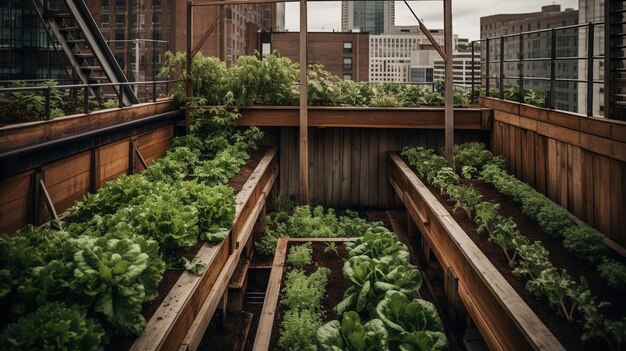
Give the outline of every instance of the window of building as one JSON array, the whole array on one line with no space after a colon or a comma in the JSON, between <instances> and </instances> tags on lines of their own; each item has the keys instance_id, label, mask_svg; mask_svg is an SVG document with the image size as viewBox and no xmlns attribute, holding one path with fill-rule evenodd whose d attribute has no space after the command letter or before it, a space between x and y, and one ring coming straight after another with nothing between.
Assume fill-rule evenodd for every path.
<instances>
[{"instance_id":1,"label":"window of building","mask_svg":"<svg viewBox=\"0 0 626 351\"><path fill-rule=\"evenodd\" d=\"M162 25L161 24L161 14L159 13L154 13L152 17L153 17L152 20L153 25L158 26Z\"/></svg>"},{"instance_id":2,"label":"window of building","mask_svg":"<svg viewBox=\"0 0 626 351\"><path fill-rule=\"evenodd\" d=\"M124 27L125 17L124 15L116 15L116 27Z\"/></svg>"},{"instance_id":3,"label":"window of building","mask_svg":"<svg viewBox=\"0 0 626 351\"><path fill-rule=\"evenodd\" d=\"M343 76L343 80L353 81L352 80L352 74L344 74Z\"/></svg>"},{"instance_id":4,"label":"window of building","mask_svg":"<svg viewBox=\"0 0 626 351\"><path fill-rule=\"evenodd\" d=\"M108 28L110 24L109 21L109 15L102 15L101 18L101 24L103 28Z\"/></svg>"},{"instance_id":5,"label":"window of building","mask_svg":"<svg viewBox=\"0 0 626 351\"><path fill-rule=\"evenodd\" d=\"M115 36L115 47L119 49L120 49L124 48L124 44L123 40L125 39L124 37L124 33L116 33Z\"/></svg>"},{"instance_id":6,"label":"window of building","mask_svg":"<svg viewBox=\"0 0 626 351\"><path fill-rule=\"evenodd\" d=\"M352 42L344 42L343 45L343 53L346 54L351 54L353 49Z\"/></svg>"},{"instance_id":7,"label":"window of building","mask_svg":"<svg viewBox=\"0 0 626 351\"><path fill-rule=\"evenodd\" d=\"M351 70L352 70L352 58L344 58L343 63L343 69L348 71Z\"/></svg>"},{"instance_id":8,"label":"window of building","mask_svg":"<svg viewBox=\"0 0 626 351\"><path fill-rule=\"evenodd\" d=\"M102 11L108 11L109 9L109 0L103 0L101 1L102 7Z\"/></svg>"},{"instance_id":9,"label":"window of building","mask_svg":"<svg viewBox=\"0 0 626 351\"><path fill-rule=\"evenodd\" d=\"M116 7L119 8L125 8L125 2L127 1L123 0L116 0Z\"/></svg>"}]
</instances>

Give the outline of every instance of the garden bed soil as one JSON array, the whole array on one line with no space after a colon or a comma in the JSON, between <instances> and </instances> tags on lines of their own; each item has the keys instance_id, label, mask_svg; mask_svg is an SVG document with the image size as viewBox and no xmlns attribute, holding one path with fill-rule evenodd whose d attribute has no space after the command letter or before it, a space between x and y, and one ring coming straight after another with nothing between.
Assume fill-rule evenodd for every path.
<instances>
[{"instance_id":1,"label":"garden bed soil","mask_svg":"<svg viewBox=\"0 0 626 351\"><path fill-rule=\"evenodd\" d=\"M147 321L152 317L166 297L169 292L175 285L184 271L183 269L166 269L164 273L163 278L158 288L158 295L155 299L144 304L141 313ZM266 153L269 148L259 148L242 167L236 176L228 182L229 186L234 189L235 193L239 192ZM112 336L110 343L106 346L106 350L129 350L138 336ZM176 258L184 257L191 261L193 260L198 252L202 247L204 242L200 241L189 249L179 249L172 255Z\"/></svg>"},{"instance_id":2,"label":"garden bed soil","mask_svg":"<svg viewBox=\"0 0 626 351\"><path fill-rule=\"evenodd\" d=\"M212 319L202 340L198 348L199 351L236 351L243 350L248 339L254 334L250 333L253 319L252 313L244 311L238 312L228 312L226 318L227 322L224 326L221 321L222 313L216 313Z\"/></svg>"},{"instance_id":3,"label":"garden bed soil","mask_svg":"<svg viewBox=\"0 0 626 351\"><path fill-rule=\"evenodd\" d=\"M508 260L499 246L489 241L487 234L478 234L476 223L461 210L453 212L454 203L441 193L439 189L429 184L421 177L422 181L442 204L518 294L567 350L599 350L607 347L603 342L596 343L589 342L583 346L580 338L583 333L582 324L568 321L555 310L543 297L539 298L533 295L525 288L526 280L514 275L509 265ZM490 184L477 180L462 180L462 183L471 185L483 195L483 201L487 201L500 204L500 214L513 219L522 234L532 241L541 241L543 245L549 252L549 259L555 267L566 269L575 281L579 277L584 277L594 295L598 297L600 301L613 301L613 307L604 311L608 317L618 317L626 315L626 307L623 303L623 295L607 287L603 279L599 277L594 265L575 257L563 247L561 239L554 239L545 234L534 220L522 213L520 207L505 196L501 194ZM623 259L615 253L616 259ZM420 175L411 167L418 176Z\"/></svg>"},{"instance_id":4,"label":"garden bed soil","mask_svg":"<svg viewBox=\"0 0 626 351\"><path fill-rule=\"evenodd\" d=\"M334 253L325 254L324 250L326 246L326 242L312 242L312 263L303 269L308 276L319 267L325 267L329 269L330 273L326 289L326 294L323 303L322 309L325 313L323 323L337 319L337 315L333 308L343 299L343 294L351 285L350 281L344 278L342 271L344 260L347 256L347 251L343 243L337 243L336 247L339 254L337 257ZM272 330L269 350L279 350L278 341L280 337L281 324L284 312L283 306L279 301L276 308ZM284 281L286 274L292 270L285 260L285 269L281 281L281 291L284 286ZM292 246L302 244L304 243L288 243L287 252Z\"/></svg>"}]
</instances>

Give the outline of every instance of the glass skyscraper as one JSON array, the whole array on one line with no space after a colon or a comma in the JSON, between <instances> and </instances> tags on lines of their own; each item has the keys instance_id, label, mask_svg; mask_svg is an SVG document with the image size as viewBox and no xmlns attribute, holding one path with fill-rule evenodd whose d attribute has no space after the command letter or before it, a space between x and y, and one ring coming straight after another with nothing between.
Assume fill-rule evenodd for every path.
<instances>
[{"instance_id":1,"label":"glass skyscraper","mask_svg":"<svg viewBox=\"0 0 626 351\"><path fill-rule=\"evenodd\" d=\"M395 1L389 1L377 0L375 1L342 1L342 31L358 30L363 32L367 32L374 35L381 34L389 30L394 24L395 12L394 14L395 5Z\"/></svg>"}]
</instances>

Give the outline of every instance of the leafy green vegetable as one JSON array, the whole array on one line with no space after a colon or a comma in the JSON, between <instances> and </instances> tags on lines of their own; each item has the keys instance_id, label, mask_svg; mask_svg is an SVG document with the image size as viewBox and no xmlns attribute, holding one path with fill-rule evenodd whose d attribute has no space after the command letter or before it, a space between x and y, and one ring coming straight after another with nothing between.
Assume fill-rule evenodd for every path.
<instances>
[{"instance_id":1,"label":"leafy green vegetable","mask_svg":"<svg viewBox=\"0 0 626 351\"><path fill-rule=\"evenodd\" d=\"M370 351L387 350L387 345L388 333L380 319L372 319L362 325L359 315L355 311L350 311L344 314L341 322L334 320L324 325L317 330L317 340L318 350L323 351Z\"/></svg>"},{"instance_id":2,"label":"leafy green vegetable","mask_svg":"<svg viewBox=\"0 0 626 351\"><path fill-rule=\"evenodd\" d=\"M611 287L619 291L626 292L626 266L620 262L605 257L602 262L598 267L598 271L600 275L607 283Z\"/></svg>"},{"instance_id":3,"label":"leafy green vegetable","mask_svg":"<svg viewBox=\"0 0 626 351\"><path fill-rule=\"evenodd\" d=\"M16 322L7 326L0 335L0 349L9 351L46 350L65 350L69 351L78 350L92 351L103 350L102 343L105 338L104 328L95 321L87 318L84 310L76 305L68 307L60 303L53 302L44 305L35 312L22 317Z\"/></svg>"},{"instance_id":4,"label":"leafy green vegetable","mask_svg":"<svg viewBox=\"0 0 626 351\"><path fill-rule=\"evenodd\" d=\"M604 236L596 230L588 226L582 225L578 225L565 230L563 244L566 249L575 254L579 258L588 260L592 262L596 261L608 250L603 240Z\"/></svg>"},{"instance_id":5,"label":"leafy green vegetable","mask_svg":"<svg viewBox=\"0 0 626 351\"><path fill-rule=\"evenodd\" d=\"M288 351L316 351L315 337L318 330L322 324L322 319L319 312L307 309L290 309L284 315L281 327L280 337L278 343L280 349Z\"/></svg>"},{"instance_id":6,"label":"leafy green vegetable","mask_svg":"<svg viewBox=\"0 0 626 351\"><path fill-rule=\"evenodd\" d=\"M311 242L303 244L290 247L289 253L287 257L287 263L297 268L302 268L310 264L311 264L311 255L312 253Z\"/></svg>"},{"instance_id":7,"label":"leafy green vegetable","mask_svg":"<svg viewBox=\"0 0 626 351\"><path fill-rule=\"evenodd\" d=\"M282 293L281 303L289 309L307 309L319 311L321 307L321 302L325 292L325 287L327 283L330 270L324 267L320 267L308 277L302 270L294 270L289 272L285 281L285 286Z\"/></svg>"}]
</instances>

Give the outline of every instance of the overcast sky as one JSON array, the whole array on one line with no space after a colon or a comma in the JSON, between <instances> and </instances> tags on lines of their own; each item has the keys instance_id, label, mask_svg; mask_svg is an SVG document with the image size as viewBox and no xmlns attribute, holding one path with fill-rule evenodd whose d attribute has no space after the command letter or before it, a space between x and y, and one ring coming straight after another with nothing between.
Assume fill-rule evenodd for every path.
<instances>
[{"instance_id":1,"label":"overcast sky","mask_svg":"<svg viewBox=\"0 0 626 351\"><path fill-rule=\"evenodd\" d=\"M501 0L452 0L453 12L453 32L461 37L477 40L480 36L479 22L481 17L495 14L533 12L540 11L541 6L554 3L561 5L561 9L570 8L578 9L578 0L515 0L511 1ZM308 31L341 31L341 1L333 2L308 2ZM429 29L443 28L443 3L439 1L408 1L415 12L424 22ZM286 28L290 31L299 31L299 3L286 3ZM396 1L396 25L413 25L417 24L405 4L401 1Z\"/></svg>"}]
</instances>

